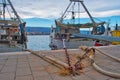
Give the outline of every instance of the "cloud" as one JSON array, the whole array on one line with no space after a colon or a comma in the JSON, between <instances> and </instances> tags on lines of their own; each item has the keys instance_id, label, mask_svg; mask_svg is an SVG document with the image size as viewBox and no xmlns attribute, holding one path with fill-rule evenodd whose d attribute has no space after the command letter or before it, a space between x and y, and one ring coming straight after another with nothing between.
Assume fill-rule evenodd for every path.
<instances>
[{"instance_id":1,"label":"cloud","mask_svg":"<svg viewBox=\"0 0 120 80\"><path fill-rule=\"evenodd\" d=\"M69 0L11 0L11 1L13 4L16 10L19 14L21 17L26 18L34 17L49 18L59 18L62 14L66 8L69 3ZM120 9L119 9L120 7L119 2L120 4L120 0L113 0L115 1L111 0L84 0L84 2L86 6L92 15L92 16L97 17L111 16L118 15L120 14ZM82 13L80 14L84 17L89 17L85 14L87 13Z\"/></svg>"}]
</instances>

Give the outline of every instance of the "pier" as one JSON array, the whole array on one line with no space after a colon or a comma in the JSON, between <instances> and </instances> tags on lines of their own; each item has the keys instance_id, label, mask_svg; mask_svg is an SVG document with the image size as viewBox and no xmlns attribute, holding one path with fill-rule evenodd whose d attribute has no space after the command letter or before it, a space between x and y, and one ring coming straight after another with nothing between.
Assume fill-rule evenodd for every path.
<instances>
[{"instance_id":1,"label":"pier","mask_svg":"<svg viewBox=\"0 0 120 80\"><path fill-rule=\"evenodd\" d=\"M0 53L0 80L120 80L119 78L112 77L99 72L94 68L88 60L85 60L84 64L85 68L80 72L80 74L74 76L72 75L62 75L61 72L62 69L58 66L53 63L49 62L49 59L48 61L43 58L42 57L49 56L49 57L54 58L64 63L66 63L66 60L65 53L64 49L60 49L62 50L51 50L45 51L47 50L39 51L33 51L33 53L27 51L21 52L16 52ZM100 52L96 50L95 53L95 61L98 66L102 69L107 71L115 73L120 74L120 62L113 59L112 58L100 53ZM98 49L103 52L111 55L120 59L120 46L106 46L108 47L101 46L103 47L96 47L94 48ZM69 49L67 50L70 57L71 62L73 63L76 61L76 57L83 53L81 49ZM43 56L41 57L40 57L41 55Z\"/></svg>"}]
</instances>

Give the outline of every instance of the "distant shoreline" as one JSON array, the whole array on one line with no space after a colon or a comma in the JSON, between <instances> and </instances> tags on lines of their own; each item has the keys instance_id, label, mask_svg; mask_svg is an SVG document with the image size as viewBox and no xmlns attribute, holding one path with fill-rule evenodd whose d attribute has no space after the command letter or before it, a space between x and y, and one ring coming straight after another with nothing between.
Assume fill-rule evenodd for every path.
<instances>
[{"instance_id":1,"label":"distant shoreline","mask_svg":"<svg viewBox=\"0 0 120 80\"><path fill-rule=\"evenodd\" d=\"M50 35L50 33L42 32L27 32L27 35Z\"/></svg>"}]
</instances>

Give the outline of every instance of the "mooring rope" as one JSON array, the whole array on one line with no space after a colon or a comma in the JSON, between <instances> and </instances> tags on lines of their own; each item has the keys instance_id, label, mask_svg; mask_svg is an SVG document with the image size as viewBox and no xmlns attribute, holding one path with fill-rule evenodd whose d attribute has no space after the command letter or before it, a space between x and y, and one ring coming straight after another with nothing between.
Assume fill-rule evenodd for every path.
<instances>
[{"instance_id":1,"label":"mooring rope","mask_svg":"<svg viewBox=\"0 0 120 80\"><path fill-rule=\"evenodd\" d=\"M106 53L96 48L94 48L94 49L103 54L119 62L120 62L120 59L116 57Z\"/></svg>"},{"instance_id":2,"label":"mooring rope","mask_svg":"<svg viewBox=\"0 0 120 80\"><path fill-rule=\"evenodd\" d=\"M108 71L105 70L101 68L94 62L93 61L92 65L97 71L104 74L105 75L115 78L120 78L120 73L116 73Z\"/></svg>"},{"instance_id":3,"label":"mooring rope","mask_svg":"<svg viewBox=\"0 0 120 80\"><path fill-rule=\"evenodd\" d=\"M105 70L99 67L95 62L94 54L91 58L89 55L89 57L91 61L92 66L96 69L94 70L98 70L97 71L104 74L105 75L115 78L120 78L120 73L116 73L108 71ZM113 56L107 54L95 48L94 49L107 56L115 60L119 61L119 59ZM91 47L90 49L92 49Z\"/></svg>"}]
</instances>

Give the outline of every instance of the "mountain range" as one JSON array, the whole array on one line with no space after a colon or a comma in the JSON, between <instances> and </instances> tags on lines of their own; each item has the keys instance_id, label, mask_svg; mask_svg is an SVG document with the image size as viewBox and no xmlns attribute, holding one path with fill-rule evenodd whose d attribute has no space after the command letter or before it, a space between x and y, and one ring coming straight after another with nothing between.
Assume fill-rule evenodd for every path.
<instances>
[{"instance_id":1,"label":"mountain range","mask_svg":"<svg viewBox=\"0 0 120 80\"><path fill-rule=\"evenodd\" d=\"M26 30L29 34L31 32L42 33L49 33L51 29L49 28L51 27L28 27L27 25Z\"/></svg>"},{"instance_id":2,"label":"mountain range","mask_svg":"<svg viewBox=\"0 0 120 80\"><path fill-rule=\"evenodd\" d=\"M55 26L54 20L56 19L52 19L40 18L26 18L28 19L23 19L27 24L27 31L30 32L49 32L50 31L50 27L53 26ZM120 16L111 16L109 17L100 17L94 18L95 22L100 22L104 21L108 23L109 22L110 23L110 27L114 29L113 25L114 27L116 24L116 22L119 26L120 24ZM92 21L88 18L81 18L79 22L82 23L87 23ZM66 22L70 21L70 19L66 19L65 22L68 23ZM75 19L76 24L77 23L78 19L79 18Z\"/></svg>"},{"instance_id":3,"label":"mountain range","mask_svg":"<svg viewBox=\"0 0 120 80\"><path fill-rule=\"evenodd\" d=\"M55 19L39 18L25 18L27 19L23 19L26 23L27 21L27 26L34 27L51 27L51 25L54 25L54 21ZM117 22L120 26L120 16L111 16L109 17L100 17L94 18L95 22L105 21L106 22L110 21L110 25L112 26L116 24ZM88 18L80 18L80 23L87 23L92 21ZM69 21L71 19L65 19L65 22ZM77 23L78 19L78 17L76 20Z\"/></svg>"},{"instance_id":4,"label":"mountain range","mask_svg":"<svg viewBox=\"0 0 120 80\"><path fill-rule=\"evenodd\" d=\"M28 19L23 19L27 24L28 27L51 27L51 26L54 22L54 20L52 19L39 18L26 18Z\"/></svg>"}]
</instances>

